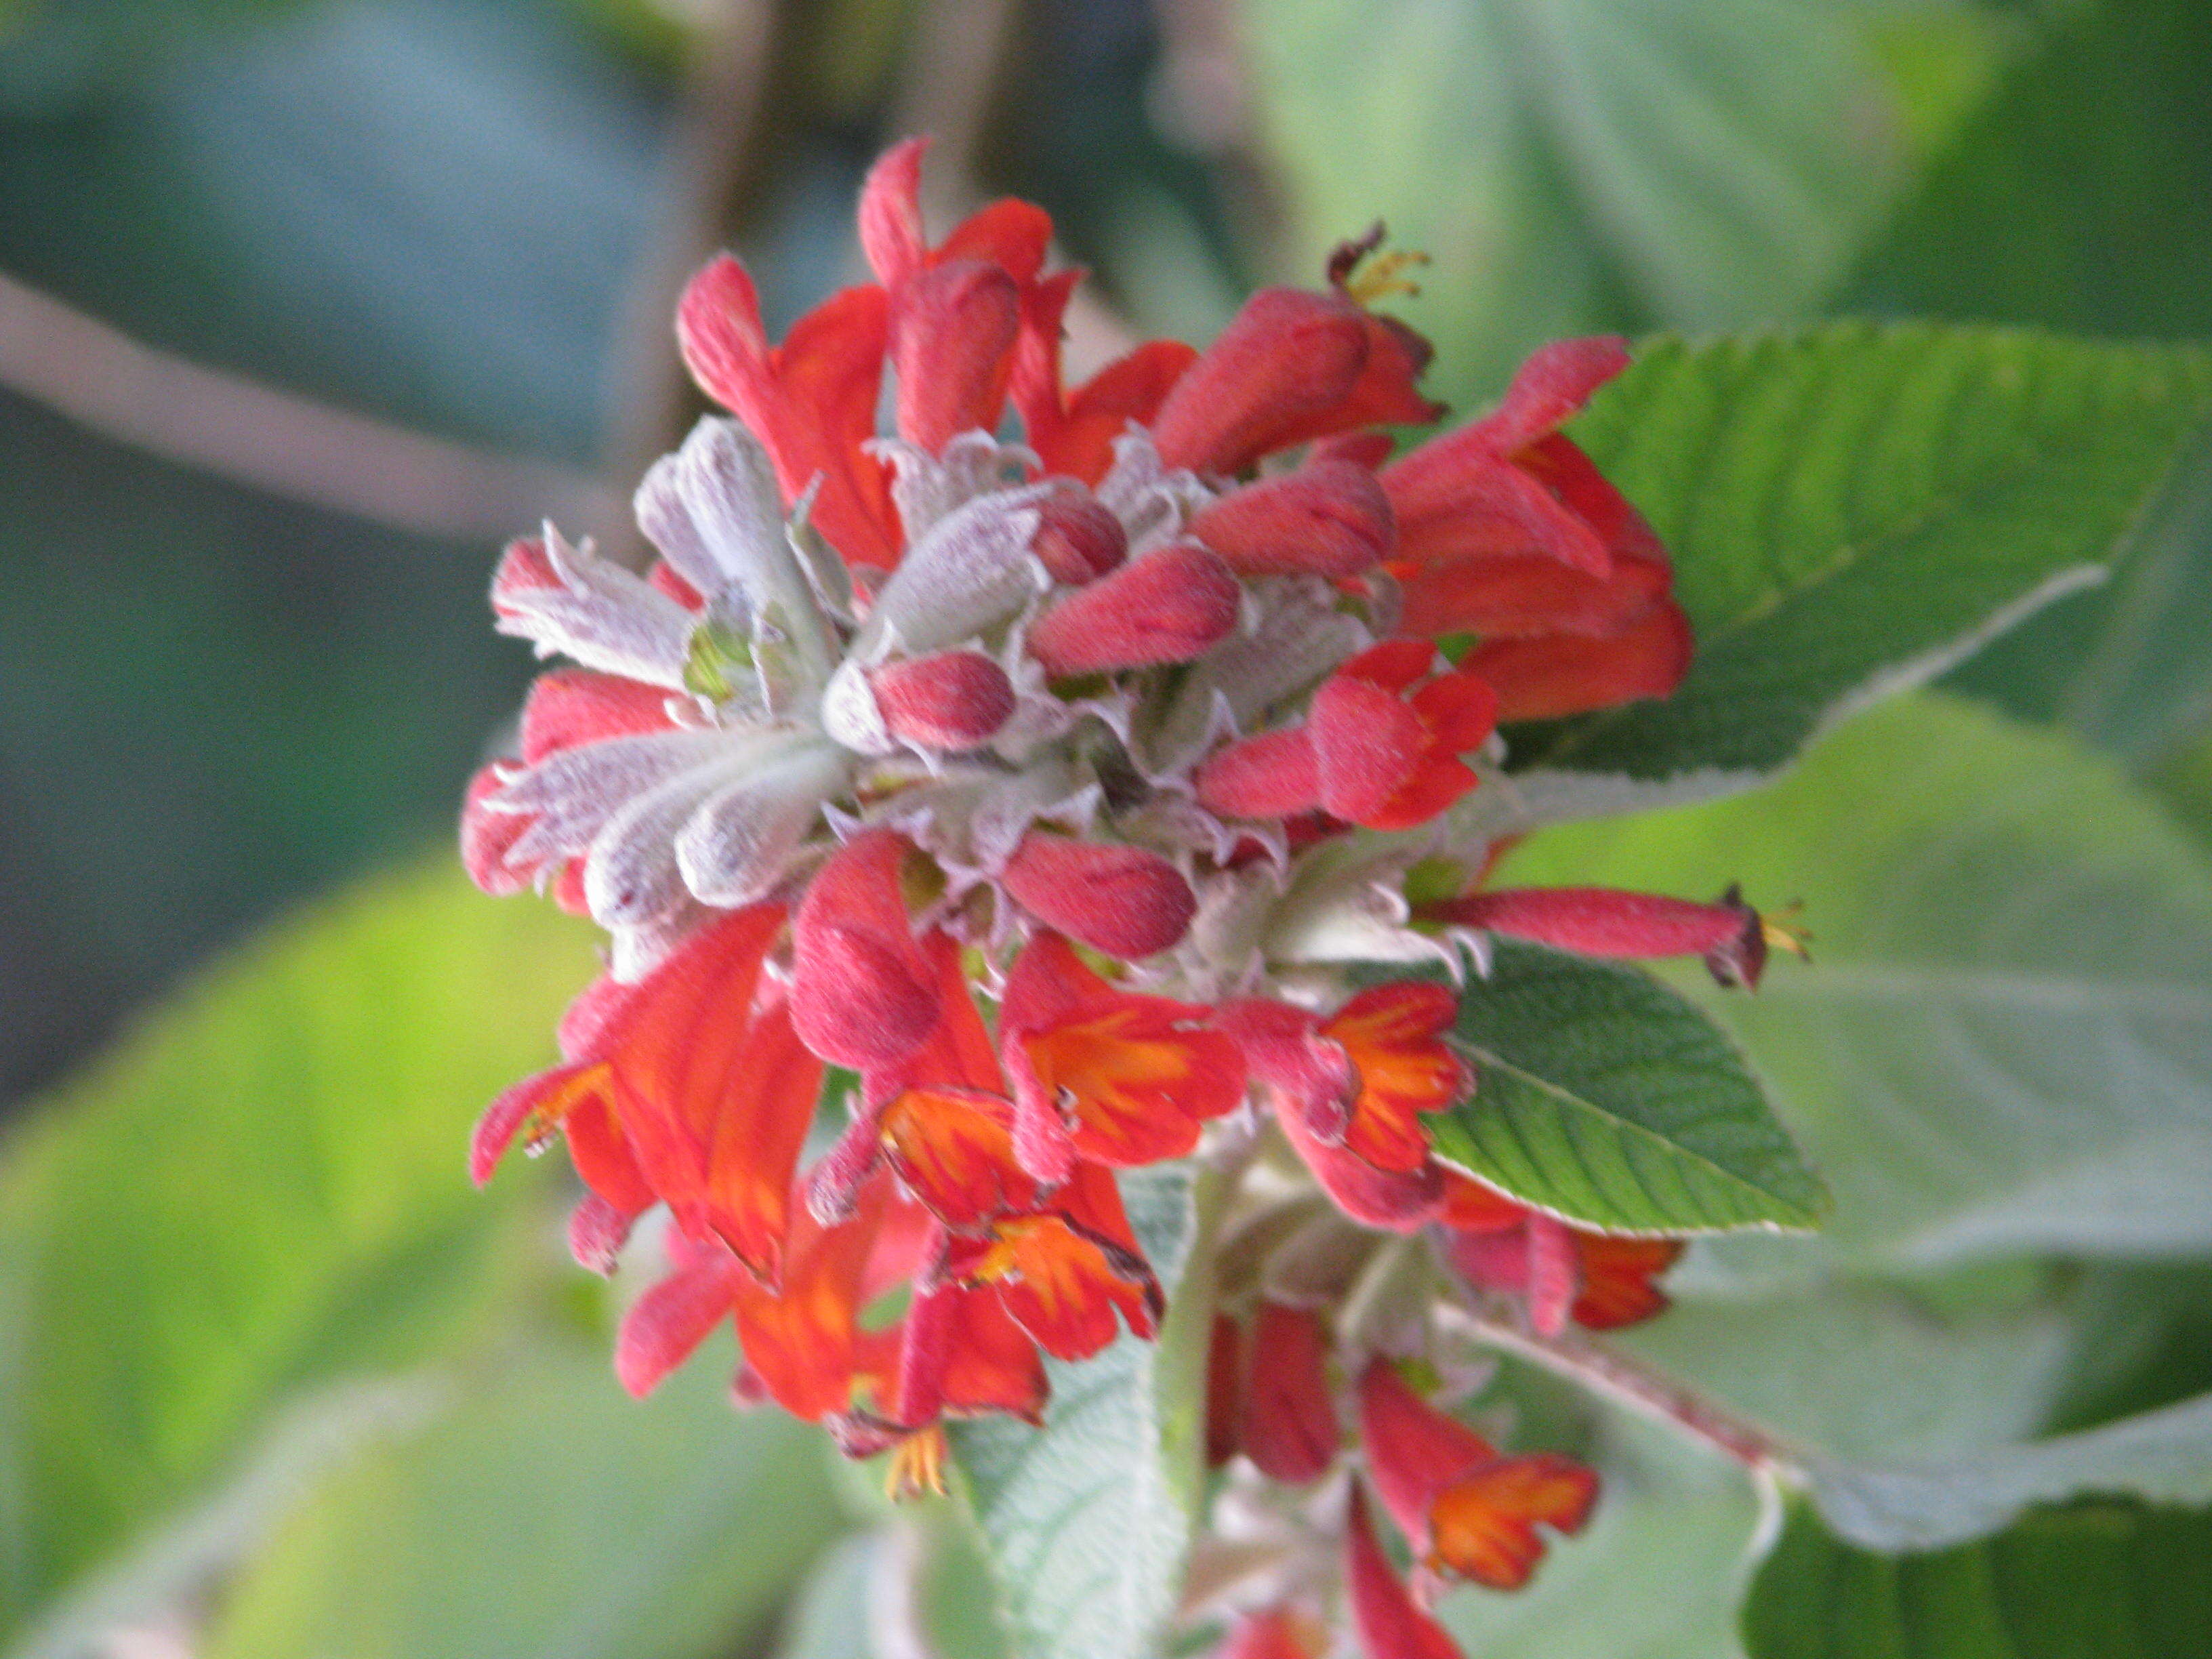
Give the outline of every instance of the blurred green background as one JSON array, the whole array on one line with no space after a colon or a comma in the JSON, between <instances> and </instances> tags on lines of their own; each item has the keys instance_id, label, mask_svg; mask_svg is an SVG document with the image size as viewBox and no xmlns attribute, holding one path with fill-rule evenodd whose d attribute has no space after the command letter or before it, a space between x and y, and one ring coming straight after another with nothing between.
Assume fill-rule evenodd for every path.
<instances>
[{"instance_id":1,"label":"blurred green background","mask_svg":"<svg viewBox=\"0 0 2212 1659\"><path fill-rule=\"evenodd\" d=\"M667 334L676 284L712 247L735 246L759 274L772 331L857 268L849 216L861 172L892 137L932 131L936 222L999 192L1041 201L1097 283L1091 348L1124 329L1206 338L1257 281L1314 279L1328 246L1377 218L1434 261L1405 314L1437 341L1437 395L1474 408L1534 343L1577 331L1726 331L1844 313L2006 322L2116 338L2212 336L2212 10L2192 0L0 0L0 1097L15 1114L0 1201L0 1653L692 1654L866 1651L836 1589L915 1559L951 1647L971 1638L957 1532L932 1517L837 1546L803 1606L776 1623L791 1578L832 1536L878 1515L802 1434L724 1412L711 1365L641 1409L605 1380L605 1301L557 1263L545 1170L469 1194L459 1147L477 1103L546 1055L550 1020L589 968L577 930L464 889L446 852L462 782L514 711L532 665L491 631L482 593L500 541L546 514L620 544L628 487L694 414ZM2179 836L2212 834L2212 467L2197 465L2106 590L2067 602L1954 677L1953 687L2157 794ZM2168 1265L2149 1358L2206 1386L2204 1288ZM1638 1651L1703 1654L1722 1610L1680 1637ZM1706 1502L1723 1541L1746 1524L1734 1489Z\"/></svg>"}]
</instances>

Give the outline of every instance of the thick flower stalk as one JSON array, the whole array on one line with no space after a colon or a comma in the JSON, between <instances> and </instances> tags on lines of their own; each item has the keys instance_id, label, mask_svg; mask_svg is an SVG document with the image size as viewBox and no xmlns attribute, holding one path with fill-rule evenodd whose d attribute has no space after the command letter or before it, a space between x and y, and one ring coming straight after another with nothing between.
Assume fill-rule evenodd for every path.
<instances>
[{"instance_id":1,"label":"thick flower stalk","mask_svg":"<svg viewBox=\"0 0 2212 1659\"><path fill-rule=\"evenodd\" d=\"M561 1063L492 1104L472 1148L480 1181L512 1145L565 1140L586 1192L571 1229L577 1259L607 1272L640 1217L665 1207L667 1273L624 1317L616 1368L641 1395L726 1322L742 1344L738 1392L821 1423L854 1455L890 1451L896 1485L939 1484L948 1419L1047 1411L1048 1369L1158 1329L1164 1292L1124 1212L1116 1172L1194 1156L1235 1172L1212 1369L1209 1438L1247 1538L1281 1537L1216 1605L1231 1651L1319 1653L1340 1617L1380 1656L1450 1650L1426 1606L1450 1581L1511 1589L1590 1511L1595 1475L1558 1453L1501 1450L1443 1409L1449 1356L1431 1313L1456 1297L1510 1302L1536 1333L1624 1323L1656 1311L1673 1242L1595 1236L1528 1209L1438 1163L1425 1119L1466 1097L1475 1073L1449 1041L1455 975L1493 933L1601 955L1698 955L1732 983L1756 981L1768 935L1751 910L1599 891L1484 891L1510 726L1667 694L1687 667L1692 640L1656 538L1560 428L1627 359L1618 341L1572 341L1538 353L1492 413L1398 454L1392 432L1442 414L1417 390L1428 345L1370 309L1374 241L1346 246L1320 290L1265 289L1205 351L1158 341L1069 387L1060 374L1060 319L1077 273L1044 274L1049 222L1019 202L986 207L933 246L917 210L918 142L878 163L859 215L873 282L836 295L771 345L743 265L718 258L684 292L678 326L693 375L723 407L644 477L635 510L659 560L639 576L546 531L509 548L492 585L498 627L567 660L532 690L516 748L471 785L461 836L469 871L494 894L536 886L608 931L608 969L563 1023ZM1399 963L1404 978L1352 989L1352 962ZM1407 1581L1377 1539L1378 1508L1412 1553ZM1471 891L1433 897L1440 866Z\"/></svg>"}]
</instances>

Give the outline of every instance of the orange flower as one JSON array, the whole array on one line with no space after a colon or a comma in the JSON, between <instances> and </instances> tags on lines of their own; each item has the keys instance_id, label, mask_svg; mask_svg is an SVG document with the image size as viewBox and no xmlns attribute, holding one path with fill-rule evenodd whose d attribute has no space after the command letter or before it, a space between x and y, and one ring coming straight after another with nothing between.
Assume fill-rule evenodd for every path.
<instances>
[{"instance_id":1,"label":"orange flower","mask_svg":"<svg viewBox=\"0 0 2212 1659\"><path fill-rule=\"evenodd\" d=\"M1110 1171L1100 1165L1081 1164L1043 1212L1005 1218L981 1240L954 1239L947 1269L967 1284L994 1285L1007 1312L1047 1351L1066 1360L1083 1359L1108 1346L1117 1334L1116 1312L1133 1334L1150 1340L1165 1308L1158 1282L1136 1245Z\"/></svg>"},{"instance_id":2,"label":"orange flower","mask_svg":"<svg viewBox=\"0 0 2212 1659\"><path fill-rule=\"evenodd\" d=\"M1000 1012L1000 1038L1006 1071L1014 1082L1017 1107L1016 1149L1026 1169L1042 1181L1065 1180L1076 1156L1118 1167L1136 1166L1186 1156L1194 1148L1203 1122L1232 1109L1244 1097L1244 1066L1235 1042L1208 1026L1212 1009L1118 990L1088 968L1064 938L1042 932L1027 945L1009 975Z\"/></svg>"},{"instance_id":3,"label":"orange flower","mask_svg":"<svg viewBox=\"0 0 2212 1659\"><path fill-rule=\"evenodd\" d=\"M1389 1361L1378 1358L1370 1364L1359 1383L1360 1421L1370 1480L1411 1544L1419 1564L1431 1573L1448 1573L1496 1589L1514 1589L1527 1583L1545 1548L1539 1524L1571 1534L1583 1526L1597 1494L1594 1472L1557 1453L1504 1456L1474 1431L1431 1407L1409 1388Z\"/></svg>"}]
</instances>

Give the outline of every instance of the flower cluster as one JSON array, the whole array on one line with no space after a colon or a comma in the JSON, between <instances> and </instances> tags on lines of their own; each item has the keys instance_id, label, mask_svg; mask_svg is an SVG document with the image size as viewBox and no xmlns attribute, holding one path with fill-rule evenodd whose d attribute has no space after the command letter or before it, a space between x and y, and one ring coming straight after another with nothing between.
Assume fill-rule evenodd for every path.
<instances>
[{"instance_id":1,"label":"flower cluster","mask_svg":"<svg viewBox=\"0 0 2212 1659\"><path fill-rule=\"evenodd\" d=\"M864 191L860 236L876 281L836 295L770 344L744 268L718 258L685 291L678 330L693 375L736 419L707 418L643 479L635 512L659 560L641 576L546 531L509 549L492 586L498 626L568 660L532 690L515 752L474 780L462 824L467 867L494 894L536 886L607 929L610 967L563 1021L561 1063L492 1104L472 1146L479 1181L512 1146L564 1139L586 1192L570 1227L576 1258L605 1272L641 1214L665 1206L671 1273L627 1313L616 1358L623 1383L642 1394L726 1321L743 1346L738 1391L823 1424L854 1455L890 1450L897 1485L939 1484L948 1418L1045 1412L1048 1367L1158 1329L1164 1292L1126 1214L1115 1172L1198 1155L1236 1172L1212 1371L1212 1449L1280 1495L1317 1482L1370 1653L1448 1652L1423 1604L1449 1577L1509 1588L1589 1510L1595 1477L1556 1454L1504 1455L1437 1406L1437 1309L1457 1296L1510 1298L1540 1333L1648 1316L1674 1244L1582 1233L1444 1168L1423 1121L1470 1091L1444 977L1501 933L1597 955L1701 955L1728 981L1755 982L1766 936L1752 910L1587 890L1482 890L1500 837L1484 816L1510 726L1667 694L1687 667L1692 640L1653 533L1560 428L1627 359L1617 340L1571 341L1537 353L1493 412L1396 456L1390 429L1441 415L1417 390L1428 345L1366 305L1391 286L1374 237L1341 250L1322 289L1257 293L1208 349L1149 343L1071 388L1060 373L1061 321L1078 272L1044 273L1049 221L1024 203L994 204L932 246L921 225L918 142L886 155ZM1227 1605L1237 1652L1316 1651L1310 1621L1328 1611L1290 1541ZM1350 1458L1414 1553L1410 1589L1382 1553ZM1428 969L1352 993L1352 961Z\"/></svg>"}]
</instances>

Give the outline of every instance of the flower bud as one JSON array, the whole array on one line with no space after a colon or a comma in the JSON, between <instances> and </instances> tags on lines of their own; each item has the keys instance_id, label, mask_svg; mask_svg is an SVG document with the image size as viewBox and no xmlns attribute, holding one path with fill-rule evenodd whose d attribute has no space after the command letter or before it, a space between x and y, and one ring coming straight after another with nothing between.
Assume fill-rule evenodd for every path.
<instances>
[{"instance_id":1,"label":"flower bud","mask_svg":"<svg viewBox=\"0 0 2212 1659\"><path fill-rule=\"evenodd\" d=\"M1016 698L1010 679L996 662L977 652L957 650L878 667L867 677L886 731L893 737L931 750L957 750L975 748L997 732L1013 712Z\"/></svg>"},{"instance_id":2,"label":"flower bud","mask_svg":"<svg viewBox=\"0 0 2212 1659\"><path fill-rule=\"evenodd\" d=\"M900 867L908 844L891 830L874 830L854 836L817 872L794 919L791 1020L809 1050L834 1064L861 1071L891 1064L921 1047L938 1022L939 1006L928 968L915 939L900 882Z\"/></svg>"},{"instance_id":3,"label":"flower bud","mask_svg":"<svg viewBox=\"0 0 2212 1659\"><path fill-rule=\"evenodd\" d=\"M1173 865L1156 853L1128 845L1096 843L1034 830L1026 836L1000 874L1006 892L1044 924L1111 957L1133 961L1167 950L1182 939L1196 913L1196 900L1188 883Z\"/></svg>"},{"instance_id":4,"label":"flower bud","mask_svg":"<svg viewBox=\"0 0 2212 1659\"><path fill-rule=\"evenodd\" d=\"M1127 534L1120 519L1090 494L1069 489L1048 497L1038 504L1039 526L1031 550L1056 580L1070 586L1084 586L1121 566L1127 556Z\"/></svg>"},{"instance_id":5,"label":"flower bud","mask_svg":"<svg viewBox=\"0 0 2212 1659\"><path fill-rule=\"evenodd\" d=\"M1240 576L1309 574L1341 580L1359 574L1380 562L1391 550L1395 532L1389 499L1371 471L1346 460L1322 460L1231 492L1202 508L1189 523L1189 532L1211 548Z\"/></svg>"},{"instance_id":6,"label":"flower bud","mask_svg":"<svg viewBox=\"0 0 2212 1659\"><path fill-rule=\"evenodd\" d=\"M1283 818L1315 807L1321 798L1320 772L1313 743L1306 729L1298 727L1262 735L1229 744L1206 760L1192 775L1197 800L1209 811L1227 817L1261 819Z\"/></svg>"},{"instance_id":7,"label":"flower bud","mask_svg":"<svg viewBox=\"0 0 2212 1659\"><path fill-rule=\"evenodd\" d=\"M1025 641L1028 651L1053 677L1066 677L1190 660L1230 634L1237 624L1243 590L1218 556L1195 543L1185 542L1137 560L1057 602L1032 624Z\"/></svg>"}]
</instances>

